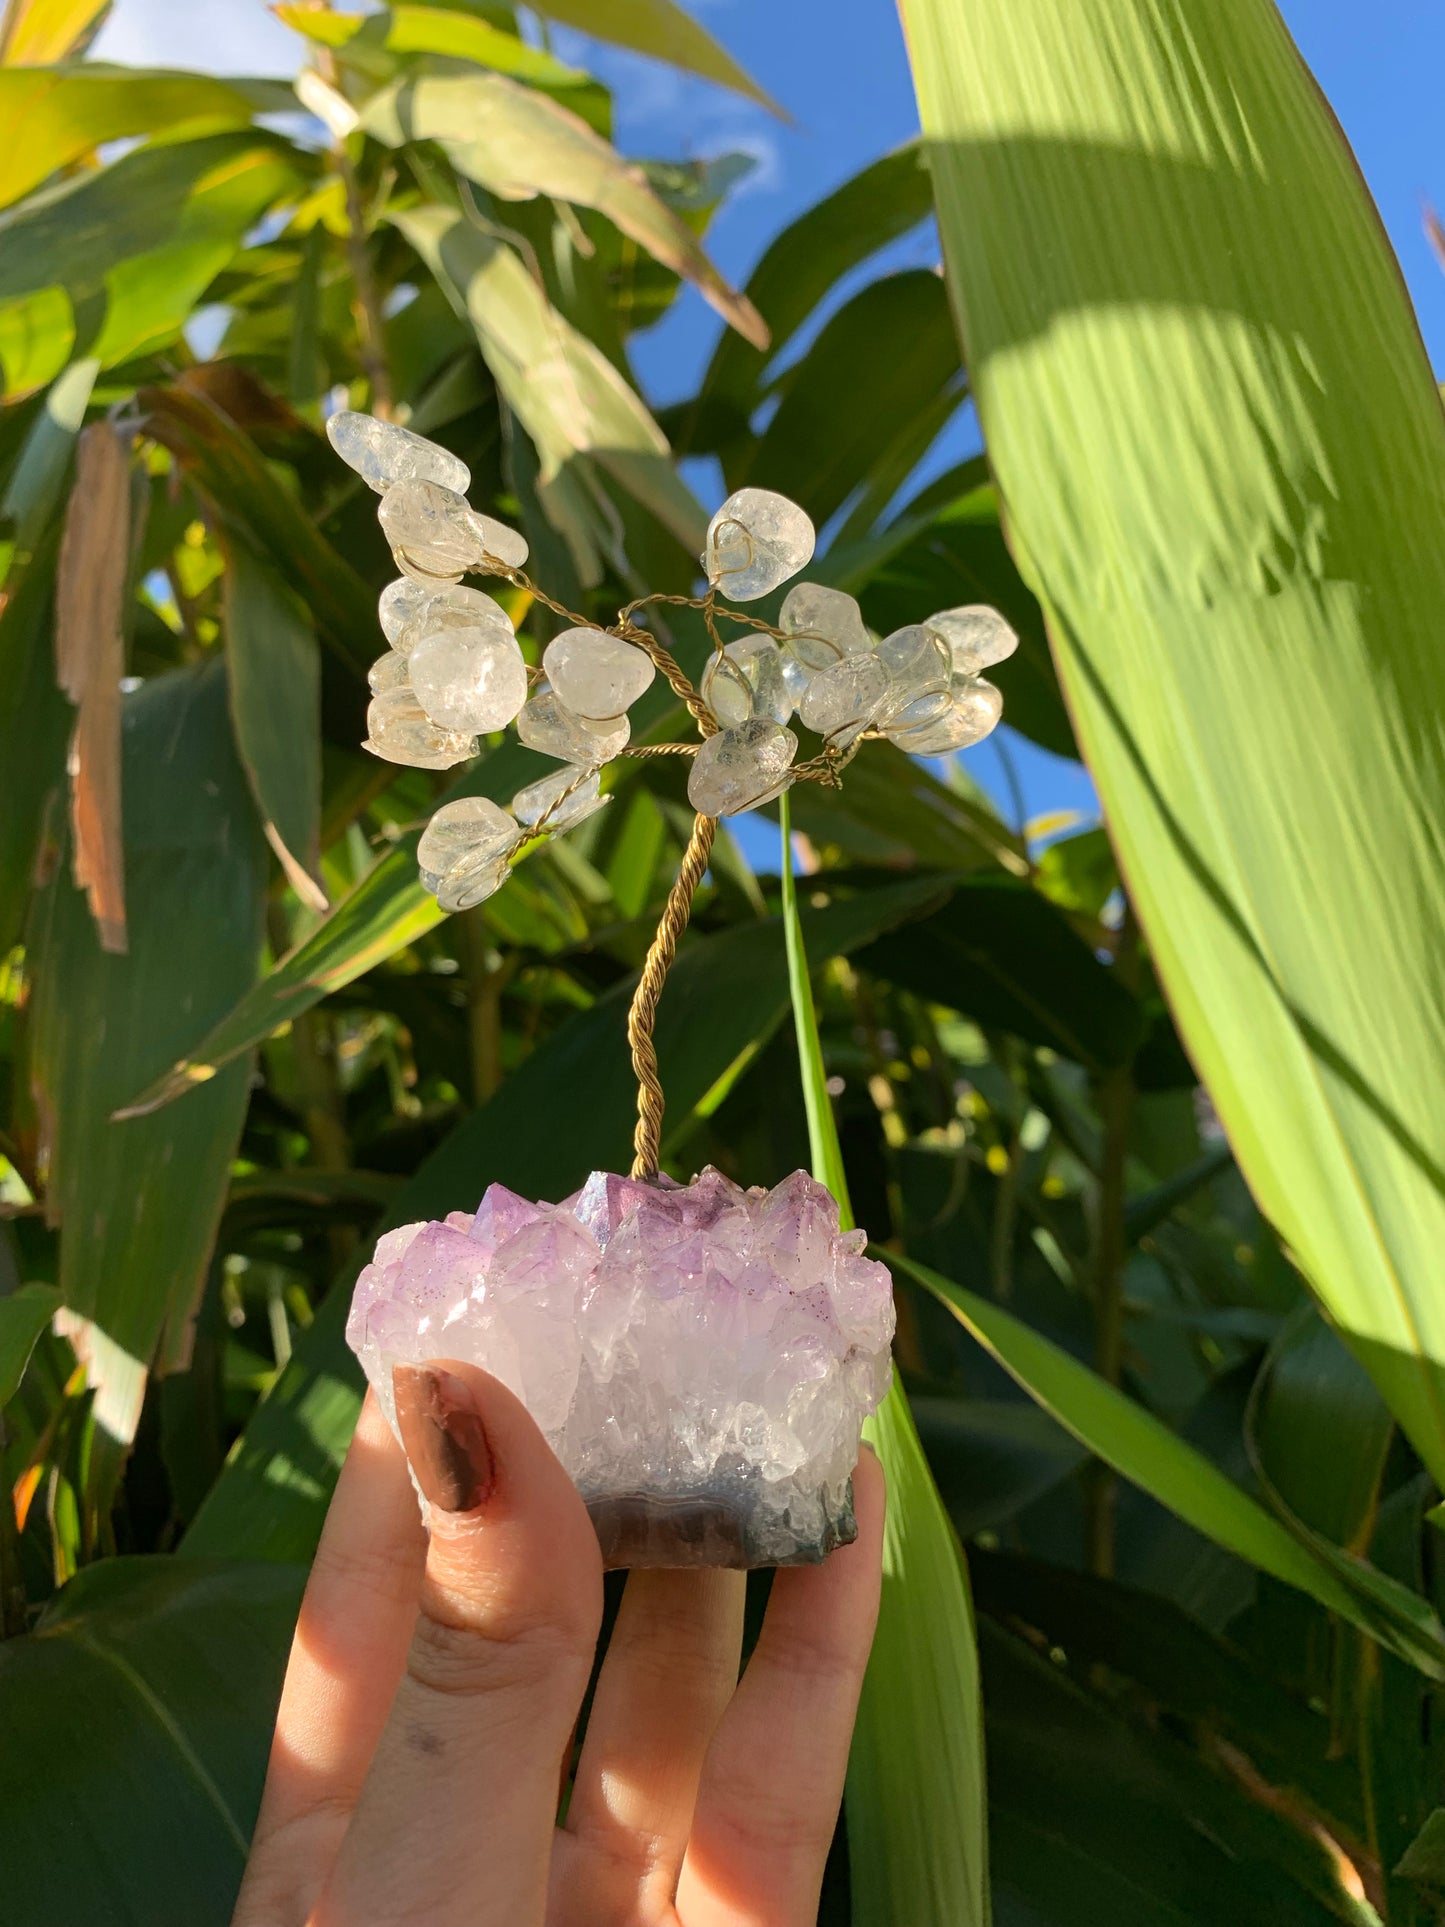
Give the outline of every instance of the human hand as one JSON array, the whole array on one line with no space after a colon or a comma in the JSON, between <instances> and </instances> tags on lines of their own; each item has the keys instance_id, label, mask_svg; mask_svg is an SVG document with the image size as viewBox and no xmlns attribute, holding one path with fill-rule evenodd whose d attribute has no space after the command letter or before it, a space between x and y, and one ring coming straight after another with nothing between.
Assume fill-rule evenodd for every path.
<instances>
[{"instance_id":1,"label":"human hand","mask_svg":"<svg viewBox=\"0 0 1445 1927\"><path fill-rule=\"evenodd\" d=\"M744 1575L723 1570L632 1572L596 1689L564 1824L555 1819L601 1622L603 1573L595 1535L576 1489L521 1403L485 1372L449 1363L397 1370L398 1406L411 1463L429 1501L430 1535L423 1531L404 1459L374 1398L368 1397L328 1515L294 1638L259 1819L232 1927L811 1927L838 1809L855 1711L878 1608L884 1495L881 1468L866 1450L854 1476L859 1538L819 1566L778 1571L758 1644L739 1683Z\"/></svg>"}]
</instances>

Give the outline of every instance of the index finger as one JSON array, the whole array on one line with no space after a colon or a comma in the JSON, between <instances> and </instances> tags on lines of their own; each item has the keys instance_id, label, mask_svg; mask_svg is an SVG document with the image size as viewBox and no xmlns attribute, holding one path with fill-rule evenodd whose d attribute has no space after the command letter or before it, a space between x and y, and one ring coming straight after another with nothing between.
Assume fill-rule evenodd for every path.
<instances>
[{"instance_id":1,"label":"index finger","mask_svg":"<svg viewBox=\"0 0 1445 1927\"><path fill-rule=\"evenodd\" d=\"M388 1714L412 1634L425 1557L425 1533L403 1456L373 1395L368 1393L335 1490L302 1604L284 1685L260 1813L233 1927L300 1927L308 1920L344 1833Z\"/></svg>"}]
</instances>

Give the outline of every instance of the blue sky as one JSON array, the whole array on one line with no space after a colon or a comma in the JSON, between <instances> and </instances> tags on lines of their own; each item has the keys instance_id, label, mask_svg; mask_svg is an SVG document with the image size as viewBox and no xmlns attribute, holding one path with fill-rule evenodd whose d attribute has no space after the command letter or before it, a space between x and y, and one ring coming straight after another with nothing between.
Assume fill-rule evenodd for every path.
<instances>
[{"instance_id":1,"label":"blue sky","mask_svg":"<svg viewBox=\"0 0 1445 1927\"><path fill-rule=\"evenodd\" d=\"M693 0L692 10L794 117L789 126L742 99L657 65L557 31L556 49L591 67L615 86L617 144L644 156L709 158L736 149L753 154L757 165L714 224L709 245L722 270L741 283L775 232L840 182L917 131L916 113L901 33L891 0ZM1440 96L1445 83L1445 6L1435 0L1284 0L1282 11L1353 147L1401 261L1436 371L1445 373L1445 276L1424 239L1420 212L1426 198L1445 206L1445 142L1440 138ZM147 64L275 73L295 71L300 43L254 0L119 0L95 50L98 57ZM655 402L689 394L716 340L717 318L692 294L638 344L638 368ZM1076 770L1015 739L1012 745L1030 816L1059 809L1092 810L1092 792ZM964 754L964 767L1006 807L1007 789L992 741ZM934 259L932 238L921 234L892 251L891 264ZM955 459L971 431L965 421L934 460Z\"/></svg>"}]
</instances>

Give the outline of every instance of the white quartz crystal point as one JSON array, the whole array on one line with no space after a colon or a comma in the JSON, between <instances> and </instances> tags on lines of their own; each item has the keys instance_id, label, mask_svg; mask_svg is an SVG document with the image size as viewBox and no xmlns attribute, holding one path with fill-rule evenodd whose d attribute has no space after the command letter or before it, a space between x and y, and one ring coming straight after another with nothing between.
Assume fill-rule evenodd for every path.
<instances>
[{"instance_id":1,"label":"white quartz crystal point","mask_svg":"<svg viewBox=\"0 0 1445 1927\"><path fill-rule=\"evenodd\" d=\"M504 728L515 719L527 698L526 663L507 619L481 620L462 610L435 607L427 613L426 629L406 659L416 697L430 718L444 727L480 734Z\"/></svg>"},{"instance_id":2,"label":"white quartz crystal point","mask_svg":"<svg viewBox=\"0 0 1445 1927\"><path fill-rule=\"evenodd\" d=\"M847 593L818 584L800 583L790 590L780 610L779 627L787 633L786 651L805 672L815 672L832 667L841 657L869 653L874 648L857 600Z\"/></svg>"},{"instance_id":3,"label":"white quartz crystal point","mask_svg":"<svg viewBox=\"0 0 1445 1927\"><path fill-rule=\"evenodd\" d=\"M434 723L422 709L410 687L405 685L375 694L367 713L368 736L363 747L388 761L423 768L447 768L474 755L478 747L471 734L447 730Z\"/></svg>"},{"instance_id":4,"label":"white quartz crystal point","mask_svg":"<svg viewBox=\"0 0 1445 1927\"><path fill-rule=\"evenodd\" d=\"M709 583L732 601L751 601L765 595L806 566L813 554L816 539L813 524L802 508L782 495L762 489L744 488L731 494L709 523L702 564Z\"/></svg>"},{"instance_id":5,"label":"white quartz crystal point","mask_svg":"<svg viewBox=\"0 0 1445 1927\"><path fill-rule=\"evenodd\" d=\"M560 832L573 828L606 805L611 797L599 794L600 776L596 769L585 772L570 764L518 792L512 802L512 809L520 823L528 827Z\"/></svg>"},{"instance_id":6,"label":"white quartz crystal point","mask_svg":"<svg viewBox=\"0 0 1445 1927\"><path fill-rule=\"evenodd\" d=\"M951 653L953 670L959 676L976 677L981 670L1006 660L1018 649L1018 635L997 610L987 605L966 605L936 613L927 618L926 626L943 639Z\"/></svg>"},{"instance_id":7,"label":"white quartz crystal point","mask_svg":"<svg viewBox=\"0 0 1445 1927\"><path fill-rule=\"evenodd\" d=\"M473 509L461 494L429 481L395 483L384 494L377 514L401 571L424 585L439 587L457 580L465 571L520 567L528 555L527 545L520 535Z\"/></svg>"},{"instance_id":8,"label":"white quartz crystal point","mask_svg":"<svg viewBox=\"0 0 1445 1927\"><path fill-rule=\"evenodd\" d=\"M656 671L650 658L641 648L600 630L575 626L561 632L546 647L542 665L555 695L573 714L586 720L602 722L623 716L652 683Z\"/></svg>"},{"instance_id":9,"label":"white quartz crystal point","mask_svg":"<svg viewBox=\"0 0 1445 1927\"><path fill-rule=\"evenodd\" d=\"M982 677L954 677L942 713L916 716L911 723L896 717L885 732L896 745L912 754L929 756L946 754L982 741L1000 721L1003 705L1002 693Z\"/></svg>"},{"instance_id":10,"label":"white quartz crystal point","mask_svg":"<svg viewBox=\"0 0 1445 1927\"><path fill-rule=\"evenodd\" d=\"M368 684L374 695L402 687L408 683L408 664L406 656L394 650L389 650L373 663L368 673Z\"/></svg>"},{"instance_id":11,"label":"white quartz crystal point","mask_svg":"<svg viewBox=\"0 0 1445 1927\"><path fill-rule=\"evenodd\" d=\"M846 748L874 721L885 702L889 684L888 671L875 654L848 656L812 677L799 708L802 722L836 748Z\"/></svg>"},{"instance_id":12,"label":"white quartz crystal point","mask_svg":"<svg viewBox=\"0 0 1445 1927\"><path fill-rule=\"evenodd\" d=\"M731 727L755 717L786 723L794 712L795 700L784 674L784 659L774 640L760 634L732 642L709 659L701 679L700 692L720 722Z\"/></svg>"},{"instance_id":13,"label":"white quartz crystal point","mask_svg":"<svg viewBox=\"0 0 1445 1927\"><path fill-rule=\"evenodd\" d=\"M384 635L399 653L407 655L426 631L433 613L442 609L464 612L479 621L492 621L510 626L506 612L496 600L482 591L466 585L430 585L404 577L392 583L382 592L378 606L379 618Z\"/></svg>"},{"instance_id":14,"label":"white quartz crystal point","mask_svg":"<svg viewBox=\"0 0 1445 1927\"><path fill-rule=\"evenodd\" d=\"M471 479L467 465L456 456L410 430L356 411L338 411L327 420L326 431L335 452L379 494L397 482L428 481L460 494L466 491Z\"/></svg>"},{"instance_id":15,"label":"white quartz crystal point","mask_svg":"<svg viewBox=\"0 0 1445 1927\"><path fill-rule=\"evenodd\" d=\"M493 1184L475 1214L452 1212L445 1221L404 1226L383 1235L354 1292L346 1333L391 1423L396 1423L390 1373L397 1363L456 1357L491 1372L525 1403L590 1508L608 1564L759 1565L817 1560L854 1533L847 1493L862 1422L888 1392L894 1315L888 1271L863 1255L865 1233L840 1234L837 1202L802 1171L774 1189L744 1190L711 1168L686 1186L594 1173L582 1190L560 1205L533 1203Z\"/></svg>"},{"instance_id":16,"label":"white quartz crystal point","mask_svg":"<svg viewBox=\"0 0 1445 1927\"><path fill-rule=\"evenodd\" d=\"M554 691L547 689L532 696L517 717L517 731L521 742L539 752L582 767L600 767L624 751L630 739L630 721L625 715L615 721L595 723L576 715L564 705Z\"/></svg>"},{"instance_id":17,"label":"white quartz crystal point","mask_svg":"<svg viewBox=\"0 0 1445 1927\"><path fill-rule=\"evenodd\" d=\"M753 719L715 733L704 742L693 761L688 783L688 797L697 812L711 816L726 816L759 807L782 793L793 781L790 770L799 742L794 732L769 719Z\"/></svg>"}]
</instances>

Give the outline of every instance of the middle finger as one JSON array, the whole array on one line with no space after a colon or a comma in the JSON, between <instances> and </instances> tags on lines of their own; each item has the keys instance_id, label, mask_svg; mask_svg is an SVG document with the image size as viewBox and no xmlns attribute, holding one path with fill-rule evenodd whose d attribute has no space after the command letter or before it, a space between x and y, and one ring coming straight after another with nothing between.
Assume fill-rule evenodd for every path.
<instances>
[{"instance_id":1,"label":"middle finger","mask_svg":"<svg viewBox=\"0 0 1445 1927\"><path fill-rule=\"evenodd\" d=\"M565 1827L590 1866L586 1880L565 1883L570 1890L588 1889L588 1918L595 1927L646 1916L649 1902L670 1901L686 1847L702 1765L709 1742L738 1682L746 1575L728 1570L641 1570L631 1572L597 1687Z\"/></svg>"}]
</instances>

